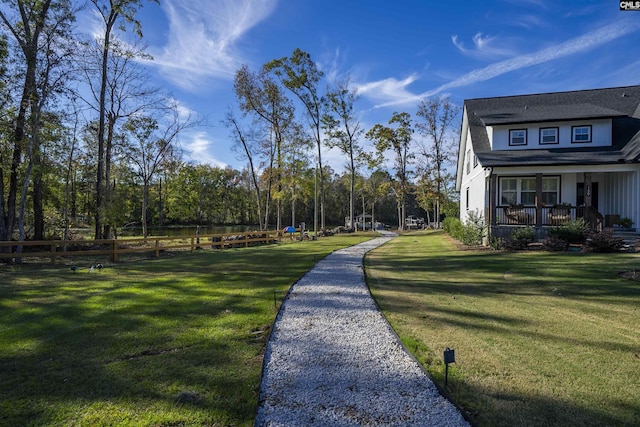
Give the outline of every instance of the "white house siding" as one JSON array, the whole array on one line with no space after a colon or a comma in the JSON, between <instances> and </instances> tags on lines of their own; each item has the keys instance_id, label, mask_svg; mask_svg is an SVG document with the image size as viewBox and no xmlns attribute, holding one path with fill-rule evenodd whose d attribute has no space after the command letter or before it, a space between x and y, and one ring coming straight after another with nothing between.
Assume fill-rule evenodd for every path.
<instances>
[{"instance_id":1,"label":"white house siding","mask_svg":"<svg viewBox=\"0 0 640 427\"><path fill-rule=\"evenodd\" d=\"M614 173L606 174L606 177L600 185L599 192L605 203L604 207L600 207L600 211L604 214L613 214L618 215L622 218L626 217L631 219L634 223L634 227L639 227L640 221L639 213L640 197L640 172L636 171L634 172Z\"/></svg>"},{"instance_id":2,"label":"white house siding","mask_svg":"<svg viewBox=\"0 0 640 427\"><path fill-rule=\"evenodd\" d=\"M605 120L580 121L562 122L547 122L539 124L517 124L502 126L487 127L491 142L492 150L517 150L559 148L567 148L579 146L611 146L612 142L611 137L612 133L611 128L612 126L610 118ZM572 143L572 126L592 125L592 141L587 143ZM540 144L539 141L540 128L548 128L555 127L559 128L559 144ZM527 145L509 146L509 130L514 130L517 129L527 129Z\"/></svg>"},{"instance_id":3,"label":"white house siding","mask_svg":"<svg viewBox=\"0 0 640 427\"><path fill-rule=\"evenodd\" d=\"M582 179L579 174L573 173L567 174L560 174L561 182L560 199L560 203L568 203L572 205L576 205L577 195L577 182L582 181Z\"/></svg>"},{"instance_id":4,"label":"white house siding","mask_svg":"<svg viewBox=\"0 0 640 427\"><path fill-rule=\"evenodd\" d=\"M472 165L471 173L467 175L465 170L462 181L461 190L460 213L460 218L463 223L467 221L469 212L478 212L484 216L486 194L485 183L485 171L479 163L474 169Z\"/></svg>"}]
</instances>

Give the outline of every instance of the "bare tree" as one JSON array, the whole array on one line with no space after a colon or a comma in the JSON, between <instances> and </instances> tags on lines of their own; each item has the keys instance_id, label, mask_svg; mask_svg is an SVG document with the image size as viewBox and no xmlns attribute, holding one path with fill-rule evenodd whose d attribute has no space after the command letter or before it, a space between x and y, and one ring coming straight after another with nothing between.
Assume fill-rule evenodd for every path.
<instances>
[{"instance_id":1,"label":"bare tree","mask_svg":"<svg viewBox=\"0 0 640 427\"><path fill-rule=\"evenodd\" d=\"M263 226L262 209L262 201L260 187L258 180L257 173L254 161L254 157L256 156L253 142L254 140L254 136L249 134L244 130L242 128L232 111L228 111L224 124L231 129L234 139L242 148L243 157L247 159L249 163L249 170L255 191L256 199L256 204L260 230L264 230Z\"/></svg>"},{"instance_id":2,"label":"bare tree","mask_svg":"<svg viewBox=\"0 0 640 427\"><path fill-rule=\"evenodd\" d=\"M107 126L107 89L109 85L110 61L112 56L118 53L112 48L114 41L114 29L124 29L126 24L132 25L136 34L142 38L141 23L134 18L138 10L142 5L142 0L89 0L102 19L104 25L101 43L100 77L97 101L98 121L97 140L98 138L96 194L95 229L95 239L104 238L103 221L103 214L106 199L105 195L106 176L106 163L109 156L107 148L108 139L105 131Z\"/></svg>"},{"instance_id":3,"label":"bare tree","mask_svg":"<svg viewBox=\"0 0 640 427\"><path fill-rule=\"evenodd\" d=\"M102 192L99 197L102 208L96 214L101 220L101 238L111 238L112 219L108 214L112 196L112 167L114 147L118 140L117 136L118 128L129 118L143 111L161 109L165 107L159 89L148 84L149 79L147 74L138 64L137 59L147 57L143 50L134 44L126 44L114 38L110 44L111 53L107 58L106 76L102 70L102 45L97 41L89 42L85 47L79 66L83 81L89 87L88 91L77 91L76 95L86 103L99 117L101 108L105 111L102 139L98 122L97 137L98 143L96 155L98 159L98 169L102 168L102 172L97 174L103 177ZM103 81L106 87L103 99L101 90ZM100 140L104 146L100 150Z\"/></svg>"},{"instance_id":4,"label":"bare tree","mask_svg":"<svg viewBox=\"0 0 640 427\"><path fill-rule=\"evenodd\" d=\"M123 147L122 156L132 167L135 175L139 177L142 182L142 208L141 219L143 230L143 237L148 237L148 222L147 213L149 202L149 189L154 178L166 166L171 164L180 154L177 140L180 133L189 127L195 124L190 117L181 118L177 106L173 106L169 117L163 117L161 121L153 117L145 116L134 116L129 119L124 127L129 137Z\"/></svg>"}]
</instances>

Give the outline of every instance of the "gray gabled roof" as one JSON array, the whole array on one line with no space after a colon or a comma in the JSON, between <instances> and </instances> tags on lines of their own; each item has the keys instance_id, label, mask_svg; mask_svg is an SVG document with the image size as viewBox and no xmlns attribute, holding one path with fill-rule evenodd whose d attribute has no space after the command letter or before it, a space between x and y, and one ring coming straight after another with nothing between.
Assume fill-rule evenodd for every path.
<instances>
[{"instance_id":1,"label":"gray gabled roof","mask_svg":"<svg viewBox=\"0 0 640 427\"><path fill-rule=\"evenodd\" d=\"M640 161L640 86L623 87L517 96L471 99L465 101L465 108L474 151L482 166L550 165L589 164L608 164ZM598 119L611 118L613 125L612 137L613 141L612 147L590 147L554 148L519 150L491 151L486 126L558 121Z\"/></svg>"}]
</instances>

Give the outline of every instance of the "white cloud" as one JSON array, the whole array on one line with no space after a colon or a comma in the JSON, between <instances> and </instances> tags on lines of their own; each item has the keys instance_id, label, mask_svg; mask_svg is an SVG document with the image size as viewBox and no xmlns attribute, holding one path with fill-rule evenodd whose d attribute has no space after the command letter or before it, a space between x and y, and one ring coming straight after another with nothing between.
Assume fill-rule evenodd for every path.
<instances>
[{"instance_id":1,"label":"white cloud","mask_svg":"<svg viewBox=\"0 0 640 427\"><path fill-rule=\"evenodd\" d=\"M464 43L458 39L458 35L453 35L451 38L454 45L463 54L473 57L482 59L486 58L502 56L509 56L514 54L510 49L496 47L494 42L497 38L493 37L485 36L480 32L476 33L472 39L474 44L474 49L469 49L465 48Z\"/></svg>"},{"instance_id":2,"label":"white cloud","mask_svg":"<svg viewBox=\"0 0 640 427\"><path fill-rule=\"evenodd\" d=\"M162 74L178 86L188 90L196 90L203 79L214 77L231 79L235 71L244 61L237 43L244 34L271 14L275 7L276 0L175 0L160 3L169 21L168 43L162 49L149 49L154 58L153 64L159 67Z\"/></svg>"},{"instance_id":3,"label":"white cloud","mask_svg":"<svg viewBox=\"0 0 640 427\"><path fill-rule=\"evenodd\" d=\"M354 87L361 96L371 99L375 102L380 102L380 101L393 103L393 105L399 105L405 103L405 100L415 98L415 95L406 89L412 83L419 78L415 73L402 80L398 80L394 78L389 78L382 80L361 84L354 83Z\"/></svg>"},{"instance_id":4,"label":"white cloud","mask_svg":"<svg viewBox=\"0 0 640 427\"><path fill-rule=\"evenodd\" d=\"M195 162L201 164L206 164L223 168L227 166L225 162L220 161L210 154L213 143L206 132L199 132L192 134L184 136L188 141L183 144L188 157Z\"/></svg>"},{"instance_id":5,"label":"white cloud","mask_svg":"<svg viewBox=\"0 0 640 427\"><path fill-rule=\"evenodd\" d=\"M640 30L640 21L632 20L627 20L603 27L594 31L533 53L522 55L506 60L491 64L483 68L474 70L434 89L412 97L404 97L400 100L389 102L375 106L378 108L402 104L409 102L418 102L423 99L453 88L466 86L483 81L514 71L554 60L588 50L608 43L633 32Z\"/></svg>"},{"instance_id":6,"label":"white cloud","mask_svg":"<svg viewBox=\"0 0 640 427\"><path fill-rule=\"evenodd\" d=\"M329 53L325 53L321 58L319 68L324 72L325 76L329 82L335 82L341 74L340 70L344 64L346 55L342 53L340 47L336 47L334 50Z\"/></svg>"}]
</instances>

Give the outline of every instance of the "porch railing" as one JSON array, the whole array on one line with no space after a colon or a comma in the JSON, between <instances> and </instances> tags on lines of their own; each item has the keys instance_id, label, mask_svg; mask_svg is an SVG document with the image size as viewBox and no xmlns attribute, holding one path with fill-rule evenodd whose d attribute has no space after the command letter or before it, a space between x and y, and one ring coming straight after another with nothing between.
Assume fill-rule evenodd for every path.
<instances>
[{"instance_id":1,"label":"porch railing","mask_svg":"<svg viewBox=\"0 0 640 427\"><path fill-rule=\"evenodd\" d=\"M577 206L543 207L538 208L535 206L497 206L495 214L496 225L529 225L556 226L564 224L575 219L583 219L595 230L601 231L603 226L604 218L594 207ZM538 219L538 212L540 216Z\"/></svg>"}]
</instances>

